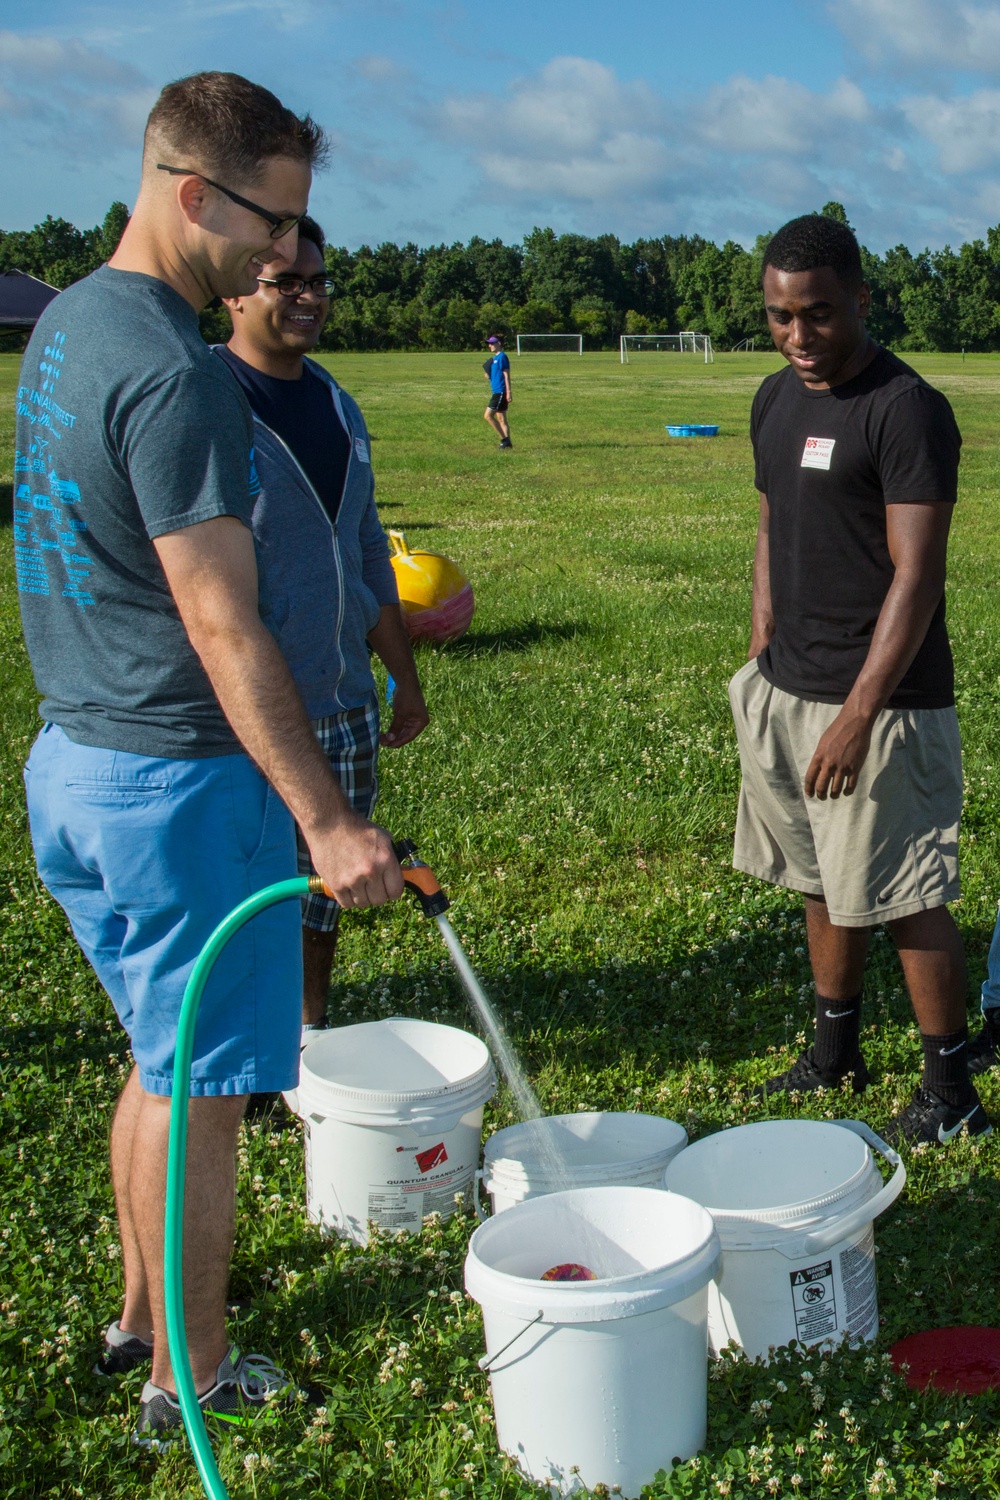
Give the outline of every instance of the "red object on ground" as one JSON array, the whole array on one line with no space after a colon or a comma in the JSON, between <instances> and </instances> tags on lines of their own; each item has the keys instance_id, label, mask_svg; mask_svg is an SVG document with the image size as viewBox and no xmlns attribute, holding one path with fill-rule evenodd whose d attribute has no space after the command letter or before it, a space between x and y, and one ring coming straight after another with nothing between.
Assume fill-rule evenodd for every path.
<instances>
[{"instance_id":1,"label":"red object on ground","mask_svg":"<svg viewBox=\"0 0 1000 1500\"><path fill-rule=\"evenodd\" d=\"M551 1268L544 1273L540 1279L548 1281L588 1281L597 1279L595 1273L579 1263L564 1263Z\"/></svg>"},{"instance_id":2,"label":"red object on ground","mask_svg":"<svg viewBox=\"0 0 1000 1500\"><path fill-rule=\"evenodd\" d=\"M897 1369L906 1364L905 1380L911 1388L922 1389L929 1385L939 1390L974 1395L1000 1388L1000 1329L983 1326L957 1326L924 1331L900 1340L889 1351Z\"/></svg>"}]
</instances>

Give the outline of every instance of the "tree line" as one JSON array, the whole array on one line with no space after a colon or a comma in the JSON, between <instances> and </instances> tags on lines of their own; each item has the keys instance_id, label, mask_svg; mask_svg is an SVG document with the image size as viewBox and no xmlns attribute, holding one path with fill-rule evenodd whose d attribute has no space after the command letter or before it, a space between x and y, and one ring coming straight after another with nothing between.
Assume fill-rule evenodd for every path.
<instances>
[{"instance_id":1,"label":"tree line","mask_svg":"<svg viewBox=\"0 0 1000 1500\"><path fill-rule=\"evenodd\" d=\"M623 243L613 234L590 237L535 227L518 246L474 236L469 242L425 247L388 243L352 250L328 245L325 258L336 288L321 346L333 350L464 350L480 347L489 333L582 333L586 349L616 347L621 333L673 332L686 329L709 333L717 350L730 349L744 339L768 339L759 286L761 258L771 234L761 234L750 250L729 239L721 247L698 235L660 236ZM982 239L915 254L901 244L880 255L862 248L863 264L874 295L868 327L880 342L899 351L1000 351L1000 224ZM28 231L0 231L0 271L16 267L61 288L90 273L113 253L129 216L126 205L115 202L101 225L85 231L52 216ZM229 323L222 309L201 315L206 338L226 338ZM832 201L819 212L847 223L844 206Z\"/></svg>"}]
</instances>

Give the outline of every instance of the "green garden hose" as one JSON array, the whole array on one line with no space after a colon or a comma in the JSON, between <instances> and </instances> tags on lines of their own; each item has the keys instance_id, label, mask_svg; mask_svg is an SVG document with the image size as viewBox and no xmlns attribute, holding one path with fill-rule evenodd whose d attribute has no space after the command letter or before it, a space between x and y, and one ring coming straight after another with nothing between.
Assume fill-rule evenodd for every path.
<instances>
[{"instance_id":1,"label":"green garden hose","mask_svg":"<svg viewBox=\"0 0 1000 1500\"><path fill-rule=\"evenodd\" d=\"M183 1290L183 1235L188 1108L195 1028L203 992L218 957L232 936L259 912L281 901L324 892L325 888L319 876L293 878L270 885L245 900L216 927L199 954L186 985L178 1021L168 1151L164 1235L164 1292L168 1344L180 1409L198 1471L208 1500L229 1500L207 1434L192 1375L186 1335ZM405 888L418 899L425 915L437 917L450 906L432 871L418 858L413 843L405 839L392 846L402 865Z\"/></svg>"},{"instance_id":2,"label":"green garden hose","mask_svg":"<svg viewBox=\"0 0 1000 1500\"><path fill-rule=\"evenodd\" d=\"M301 877L274 883L245 900L216 927L197 958L185 990L178 1023L170 1123L165 1206L164 1271L165 1310L169 1350L179 1404L198 1471L208 1500L228 1500L228 1493L219 1473L195 1389L186 1337L183 1286L183 1236L186 1152L191 1069L195 1028L203 991L217 959L232 936L257 913L282 900L305 897L311 890L310 877Z\"/></svg>"}]
</instances>

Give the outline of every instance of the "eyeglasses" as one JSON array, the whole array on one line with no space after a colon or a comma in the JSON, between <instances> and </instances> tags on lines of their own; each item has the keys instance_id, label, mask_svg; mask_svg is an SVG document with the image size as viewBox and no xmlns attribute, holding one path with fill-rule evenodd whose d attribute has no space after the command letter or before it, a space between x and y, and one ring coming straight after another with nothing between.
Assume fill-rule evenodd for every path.
<instances>
[{"instance_id":1,"label":"eyeglasses","mask_svg":"<svg viewBox=\"0 0 1000 1500\"><path fill-rule=\"evenodd\" d=\"M271 225L270 237L276 240L285 236L300 220L305 214L282 217L239 195L201 173L190 169L182 169L163 164L157 164L157 170L162 170L171 175L197 175L206 183L222 193L236 204L256 214Z\"/></svg>"},{"instance_id":2,"label":"eyeglasses","mask_svg":"<svg viewBox=\"0 0 1000 1500\"><path fill-rule=\"evenodd\" d=\"M335 283L331 277L317 276L309 279L288 275L284 275L276 278L257 277L258 285L274 286L282 296L297 298L308 288L316 297L326 298L332 295Z\"/></svg>"}]
</instances>

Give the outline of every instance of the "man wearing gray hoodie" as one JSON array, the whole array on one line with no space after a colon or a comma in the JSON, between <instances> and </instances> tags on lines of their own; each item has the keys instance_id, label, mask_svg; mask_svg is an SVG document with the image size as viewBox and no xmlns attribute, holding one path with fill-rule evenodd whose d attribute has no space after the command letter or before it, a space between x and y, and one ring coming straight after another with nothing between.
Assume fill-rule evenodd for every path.
<instances>
[{"instance_id":1,"label":"man wearing gray hoodie","mask_svg":"<svg viewBox=\"0 0 1000 1500\"><path fill-rule=\"evenodd\" d=\"M292 264L265 265L255 294L225 301L234 325L231 340L216 351L236 376L253 411L256 467L261 487L252 518L262 577L261 614L274 632L319 739L348 800L362 816L370 816L377 794L378 745L397 748L415 739L428 724L428 716L401 611L387 541L376 511L369 435L360 408L323 367L306 356L316 347L329 312L331 286L323 260L323 230L308 216L300 220L297 256ZM336 946L340 906L321 894L305 900L303 913L304 1031L326 1026L326 1004ZM380 735L378 700L369 652L379 655L395 684L391 725ZM307 846L299 836L300 872L314 873Z\"/></svg>"}]
</instances>

